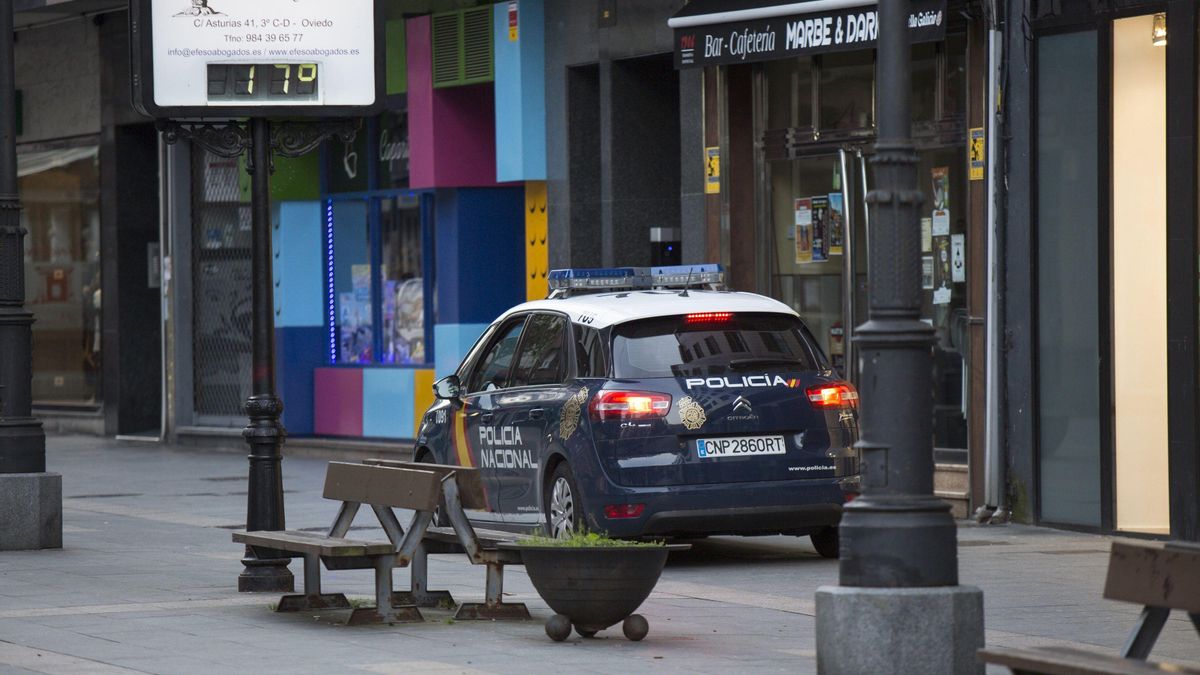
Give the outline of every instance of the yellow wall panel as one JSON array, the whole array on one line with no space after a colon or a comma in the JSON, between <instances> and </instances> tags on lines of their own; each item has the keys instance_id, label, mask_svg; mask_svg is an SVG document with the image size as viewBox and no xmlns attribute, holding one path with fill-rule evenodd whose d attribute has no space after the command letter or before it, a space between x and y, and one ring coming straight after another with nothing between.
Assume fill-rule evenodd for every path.
<instances>
[{"instance_id":1,"label":"yellow wall panel","mask_svg":"<svg viewBox=\"0 0 1200 675\"><path fill-rule=\"evenodd\" d=\"M547 189L545 181L527 181L526 185L525 216L526 273L527 295L528 300L544 299L548 291L547 275L549 271L548 250Z\"/></svg>"}]
</instances>

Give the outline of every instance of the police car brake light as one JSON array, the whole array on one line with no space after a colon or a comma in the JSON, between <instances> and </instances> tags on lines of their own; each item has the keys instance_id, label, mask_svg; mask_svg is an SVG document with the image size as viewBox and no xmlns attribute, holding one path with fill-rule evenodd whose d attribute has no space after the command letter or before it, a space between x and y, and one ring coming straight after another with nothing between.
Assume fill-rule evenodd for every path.
<instances>
[{"instance_id":1,"label":"police car brake light","mask_svg":"<svg viewBox=\"0 0 1200 675\"><path fill-rule=\"evenodd\" d=\"M821 409L845 409L857 407L859 396L857 391L851 384L843 382L835 382L807 387L806 393L813 407Z\"/></svg>"},{"instance_id":2,"label":"police car brake light","mask_svg":"<svg viewBox=\"0 0 1200 675\"><path fill-rule=\"evenodd\" d=\"M589 405L589 411L593 419L599 421L638 418L664 418L670 409L672 398L669 394L660 393L617 390L606 390L598 392Z\"/></svg>"},{"instance_id":3,"label":"police car brake light","mask_svg":"<svg viewBox=\"0 0 1200 675\"><path fill-rule=\"evenodd\" d=\"M707 312L703 313L694 313L685 315L685 323L690 324L701 324L722 323L730 321L733 317L733 312Z\"/></svg>"}]
</instances>

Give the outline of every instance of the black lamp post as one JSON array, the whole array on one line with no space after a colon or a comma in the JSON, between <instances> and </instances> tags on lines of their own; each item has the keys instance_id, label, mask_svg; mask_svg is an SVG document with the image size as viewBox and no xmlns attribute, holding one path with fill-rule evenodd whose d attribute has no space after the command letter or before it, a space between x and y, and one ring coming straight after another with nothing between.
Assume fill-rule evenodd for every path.
<instances>
[{"instance_id":1,"label":"black lamp post","mask_svg":"<svg viewBox=\"0 0 1200 675\"><path fill-rule=\"evenodd\" d=\"M841 540L840 583L845 586L890 587L957 585L956 531L949 504L933 495L932 390L932 347L936 336L933 327L921 320L921 256L920 219L923 194L917 183L918 158L911 139L910 102L911 74L907 20L910 9L909 0L887 0L879 4L878 75L878 134L874 164L877 188L865 195L873 224L869 246L869 320L856 330L856 342L863 365L861 381L862 410L860 447L864 468L864 494L846 507L840 527Z\"/></svg>"},{"instance_id":2,"label":"black lamp post","mask_svg":"<svg viewBox=\"0 0 1200 675\"><path fill-rule=\"evenodd\" d=\"M845 507L840 526L839 586L820 588L817 594L818 670L825 675L848 673L983 673L973 654L982 644L982 592L958 585L956 529L948 504L933 494L932 379L934 328L921 320L921 239L919 222L923 197L917 182L918 158L912 142L910 112L911 58L908 20L912 9L910 0L880 0L877 11L879 28L877 72L878 132L874 160L877 187L866 195L872 223L869 253L869 320L855 331L861 367L860 449L863 463L863 494Z\"/></svg>"},{"instance_id":3,"label":"black lamp post","mask_svg":"<svg viewBox=\"0 0 1200 675\"><path fill-rule=\"evenodd\" d=\"M281 448L287 433L281 423L283 404L276 391L272 248L269 180L272 170L270 124L265 118L256 118L250 121L250 157L249 168L252 173L251 208L252 234L252 393L245 406L250 422L242 433L250 446L248 487L247 530L285 530L285 520L281 458ZM290 558L247 547L238 583L240 592L291 592L294 588L294 578L288 567Z\"/></svg>"},{"instance_id":4,"label":"black lamp post","mask_svg":"<svg viewBox=\"0 0 1200 675\"><path fill-rule=\"evenodd\" d=\"M23 240L26 233L20 222L21 205L18 192L16 152L13 9L7 4L0 12L0 473L40 473L45 471L45 436L40 422L32 417L31 396L32 372L32 333L33 315L24 308L25 293Z\"/></svg>"}]
</instances>

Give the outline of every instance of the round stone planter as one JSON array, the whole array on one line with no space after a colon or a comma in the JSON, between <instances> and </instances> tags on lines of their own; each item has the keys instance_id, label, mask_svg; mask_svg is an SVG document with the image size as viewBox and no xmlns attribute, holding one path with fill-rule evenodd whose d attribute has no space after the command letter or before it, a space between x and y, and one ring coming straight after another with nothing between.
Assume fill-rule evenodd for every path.
<instances>
[{"instance_id":1,"label":"round stone planter","mask_svg":"<svg viewBox=\"0 0 1200 675\"><path fill-rule=\"evenodd\" d=\"M572 626L582 637L589 637L619 622L624 622L624 632L628 638L635 641L643 638L649 628L644 618L633 614L655 587L670 551L688 549L689 545L589 547L528 546L512 545L522 552L523 564L538 593L556 614L546 625L547 634L557 641L566 639Z\"/></svg>"}]
</instances>

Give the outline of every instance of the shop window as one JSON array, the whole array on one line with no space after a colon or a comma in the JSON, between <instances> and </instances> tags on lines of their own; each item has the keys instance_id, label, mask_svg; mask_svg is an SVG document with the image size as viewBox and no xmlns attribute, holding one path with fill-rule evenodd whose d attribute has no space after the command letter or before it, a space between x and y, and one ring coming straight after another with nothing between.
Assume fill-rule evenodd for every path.
<instances>
[{"instance_id":1,"label":"shop window","mask_svg":"<svg viewBox=\"0 0 1200 675\"><path fill-rule=\"evenodd\" d=\"M946 65L944 92L944 108L942 117L966 116L967 88L967 42L965 33L947 34L944 49Z\"/></svg>"},{"instance_id":2,"label":"shop window","mask_svg":"<svg viewBox=\"0 0 1200 675\"><path fill-rule=\"evenodd\" d=\"M869 129L874 125L874 88L875 54L874 49L823 55L818 59L820 126L821 131Z\"/></svg>"},{"instance_id":3,"label":"shop window","mask_svg":"<svg viewBox=\"0 0 1200 675\"><path fill-rule=\"evenodd\" d=\"M938 46L934 43L914 44L911 51L911 119L913 123L934 121L937 117L937 100L939 96L937 70L938 72Z\"/></svg>"},{"instance_id":4,"label":"shop window","mask_svg":"<svg viewBox=\"0 0 1200 675\"><path fill-rule=\"evenodd\" d=\"M421 196L416 194L382 194L376 197L331 201L329 207L332 229L331 311L335 321L331 336L336 345L336 354L330 356L333 363L346 364L423 365L430 361L426 315L426 296L430 291L426 275Z\"/></svg>"},{"instance_id":5,"label":"shop window","mask_svg":"<svg viewBox=\"0 0 1200 675\"><path fill-rule=\"evenodd\" d=\"M764 62L763 67L767 85L768 110L767 129L802 128L812 126L812 60L809 56Z\"/></svg>"},{"instance_id":6,"label":"shop window","mask_svg":"<svg viewBox=\"0 0 1200 675\"><path fill-rule=\"evenodd\" d=\"M371 246L368 218L368 201L354 200L333 203L333 248L334 252L333 271L335 312L337 318L338 362L345 364L365 364L373 362L374 330L374 307L372 281Z\"/></svg>"},{"instance_id":7,"label":"shop window","mask_svg":"<svg viewBox=\"0 0 1200 675\"><path fill-rule=\"evenodd\" d=\"M417 196L404 196L380 200L382 215L381 229L383 260L383 352L380 362L391 364L420 364L426 362L424 300L424 279L422 273L422 248L420 205Z\"/></svg>"},{"instance_id":8,"label":"shop window","mask_svg":"<svg viewBox=\"0 0 1200 675\"><path fill-rule=\"evenodd\" d=\"M19 153L18 160L19 189L23 204L21 223L28 233L24 241L27 307L34 314L32 395L35 402L96 404L101 398L101 344L100 195L97 145L88 145Z\"/></svg>"},{"instance_id":9,"label":"shop window","mask_svg":"<svg viewBox=\"0 0 1200 675\"><path fill-rule=\"evenodd\" d=\"M1101 526L1100 480L1101 441L1099 369L1101 351L1098 329L1101 308L1098 295L1100 250L1098 124L1099 96L1096 72L1099 66L1099 42L1095 31L1042 36L1037 43L1036 182L1037 199L1035 228L1037 321L1038 443L1041 518L1051 522L1089 526Z\"/></svg>"}]
</instances>

